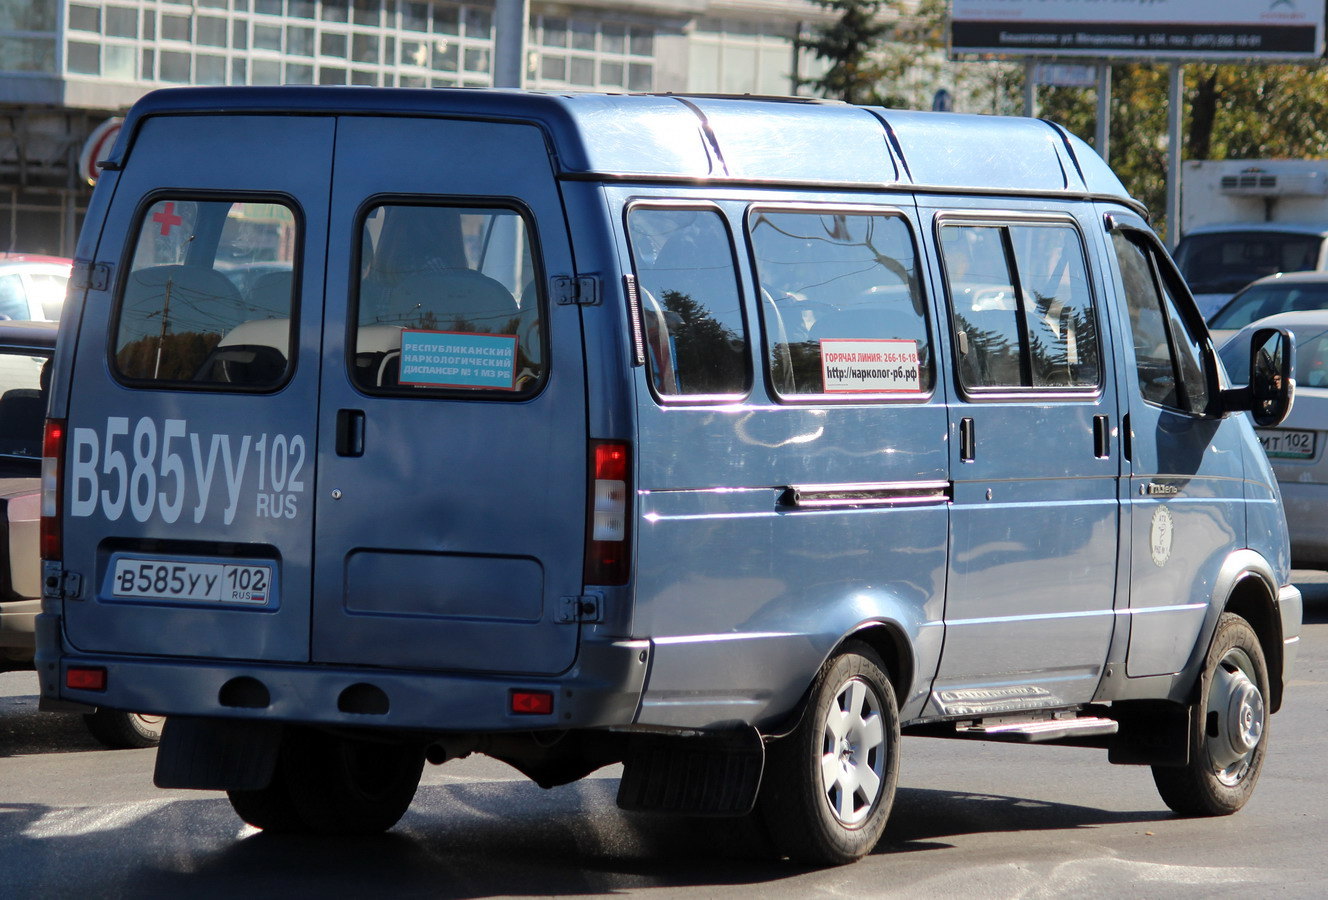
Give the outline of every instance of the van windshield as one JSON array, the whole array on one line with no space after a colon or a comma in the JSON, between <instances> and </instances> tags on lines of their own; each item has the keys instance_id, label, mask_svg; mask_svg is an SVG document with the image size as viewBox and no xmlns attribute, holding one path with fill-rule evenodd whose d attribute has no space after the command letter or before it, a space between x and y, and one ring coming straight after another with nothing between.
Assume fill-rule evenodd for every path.
<instances>
[{"instance_id":1,"label":"van windshield","mask_svg":"<svg viewBox=\"0 0 1328 900\"><path fill-rule=\"evenodd\" d=\"M1323 238L1319 235L1284 232L1244 231L1228 231L1220 233L1192 235L1181 239L1174 255L1177 265L1194 293L1231 293L1264 276L1281 272L1310 270L1317 267Z\"/></svg>"}]
</instances>

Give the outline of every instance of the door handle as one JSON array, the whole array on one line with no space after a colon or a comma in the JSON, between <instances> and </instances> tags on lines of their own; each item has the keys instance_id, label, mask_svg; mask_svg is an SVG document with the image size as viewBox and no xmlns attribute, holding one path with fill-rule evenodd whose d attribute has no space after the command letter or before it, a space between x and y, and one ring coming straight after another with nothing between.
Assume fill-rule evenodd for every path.
<instances>
[{"instance_id":1,"label":"door handle","mask_svg":"<svg viewBox=\"0 0 1328 900\"><path fill-rule=\"evenodd\" d=\"M973 417L963 417L960 424L960 457L962 462L971 462L975 460L975 429Z\"/></svg>"},{"instance_id":2,"label":"door handle","mask_svg":"<svg viewBox=\"0 0 1328 900\"><path fill-rule=\"evenodd\" d=\"M345 457L361 457L364 451L365 417L363 410L340 409L337 414L336 427L336 454Z\"/></svg>"},{"instance_id":3,"label":"door handle","mask_svg":"<svg viewBox=\"0 0 1328 900\"><path fill-rule=\"evenodd\" d=\"M1103 460L1110 457L1110 436L1109 417L1105 415L1096 415L1093 420L1094 426L1094 456Z\"/></svg>"}]
</instances>

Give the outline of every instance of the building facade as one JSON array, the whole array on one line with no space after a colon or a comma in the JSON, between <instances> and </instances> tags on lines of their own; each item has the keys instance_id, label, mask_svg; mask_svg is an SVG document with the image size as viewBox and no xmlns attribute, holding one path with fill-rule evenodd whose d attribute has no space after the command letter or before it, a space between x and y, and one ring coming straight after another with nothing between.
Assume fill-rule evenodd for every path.
<instances>
[{"instance_id":1,"label":"building facade","mask_svg":"<svg viewBox=\"0 0 1328 900\"><path fill-rule=\"evenodd\" d=\"M94 129L152 89L182 85L328 84L442 88L492 85L495 8L490 0L7 0L0 4L0 249L71 255L91 189L79 168L79 156ZM800 78L814 77L817 61L797 51L797 37L827 19L827 13L809 0L583 0L570 4L532 1L527 36L525 86L543 90L794 94Z\"/></svg>"}]
</instances>

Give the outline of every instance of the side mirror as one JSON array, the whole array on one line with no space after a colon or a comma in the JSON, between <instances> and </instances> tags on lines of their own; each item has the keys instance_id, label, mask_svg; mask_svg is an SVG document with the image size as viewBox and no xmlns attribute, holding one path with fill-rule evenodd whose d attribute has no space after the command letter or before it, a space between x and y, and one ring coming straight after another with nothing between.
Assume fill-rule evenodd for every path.
<instances>
[{"instance_id":1,"label":"side mirror","mask_svg":"<svg viewBox=\"0 0 1328 900\"><path fill-rule=\"evenodd\" d=\"M1291 410L1294 399L1295 346L1291 334L1285 329L1264 328L1255 331L1250 347L1250 381L1248 387L1224 392L1225 407L1230 411L1250 411L1255 426L1270 427L1282 423Z\"/></svg>"}]
</instances>

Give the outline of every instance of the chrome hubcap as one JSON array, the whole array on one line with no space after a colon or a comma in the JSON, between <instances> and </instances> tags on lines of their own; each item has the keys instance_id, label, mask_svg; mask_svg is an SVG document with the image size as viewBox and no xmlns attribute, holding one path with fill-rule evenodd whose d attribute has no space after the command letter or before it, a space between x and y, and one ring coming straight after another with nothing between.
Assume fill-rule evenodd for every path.
<instances>
[{"instance_id":1,"label":"chrome hubcap","mask_svg":"<svg viewBox=\"0 0 1328 900\"><path fill-rule=\"evenodd\" d=\"M1232 787L1245 776L1264 732L1266 714L1263 698L1256 681L1254 666L1246 653L1238 648L1232 648L1215 669L1209 695L1206 713L1207 748L1213 772L1222 783Z\"/></svg>"},{"instance_id":2,"label":"chrome hubcap","mask_svg":"<svg viewBox=\"0 0 1328 900\"><path fill-rule=\"evenodd\" d=\"M886 761L886 739L880 700L875 691L862 679L854 677L840 687L823 724L821 770L823 793L834 816L846 826L862 822L877 804L883 786Z\"/></svg>"}]
</instances>

